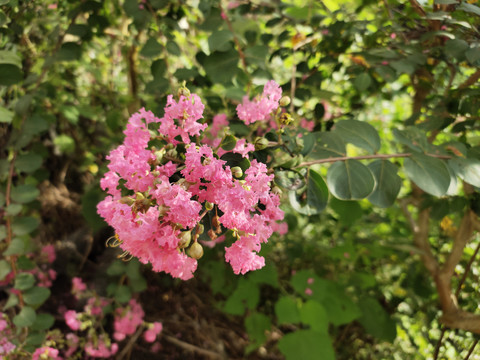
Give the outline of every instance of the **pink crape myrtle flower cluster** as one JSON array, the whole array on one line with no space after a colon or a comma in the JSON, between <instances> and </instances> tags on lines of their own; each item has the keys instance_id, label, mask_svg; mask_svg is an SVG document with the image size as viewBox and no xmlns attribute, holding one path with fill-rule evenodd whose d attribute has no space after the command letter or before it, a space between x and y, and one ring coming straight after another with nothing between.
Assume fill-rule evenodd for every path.
<instances>
[{"instance_id":1,"label":"pink crape myrtle flower cluster","mask_svg":"<svg viewBox=\"0 0 480 360\"><path fill-rule=\"evenodd\" d=\"M262 268L265 260L258 253L262 243L267 242L278 222L283 219L283 211L279 210L280 197L270 191L274 175L268 173L266 165L251 159L249 169L232 168L219 157L227 151L219 148L221 139L206 139L204 131L208 125L198 122L203 116L204 106L198 96L183 88L177 102L169 95L163 118L157 118L152 112L142 109L130 118L125 131L125 141L107 156L109 170L101 181L101 186L109 195L97 205L98 212L115 230L114 245L122 247L125 256L135 256L143 263L150 263L154 271L168 273L174 277L186 280L192 278L197 266L197 260L203 255L203 249L197 240L207 226L211 229L207 232L212 241L227 230L231 229L236 240L226 251L225 257L237 274ZM243 114L250 113L249 118L259 120L278 107L281 89L275 82L269 82L265 87L264 94L260 100L256 101L255 110L247 109L254 105L244 105ZM232 152L246 158L255 147L243 139L238 141ZM221 126L228 124L225 116L216 117L214 124L215 135L222 133ZM155 146L149 145L153 141L157 141ZM259 115L260 108L263 115Z\"/></svg>"},{"instance_id":2,"label":"pink crape myrtle flower cluster","mask_svg":"<svg viewBox=\"0 0 480 360\"><path fill-rule=\"evenodd\" d=\"M138 331L143 332L143 337L146 342L150 343L154 343L157 339L163 328L162 322L148 322L144 321L145 314L141 304L132 298L126 305L117 305L113 312L114 318L113 327L114 331L113 336L114 343L107 334L97 334L96 329L101 328L105 317L104 309L109 305L113 305L112 300L99 296L93 291L89 290L81 278L76 277L72 279L72 286L71 293L79 300L87 300L82 311L68 310L63 309L63 315L66 325L74 332L70 332L65 336L66 342L63 351L65 358L70 358L75 355L80 357L83 352L86 358L100 358L105 359L110 358L118 352L120 343L131 336ZM77 336L77 332L87 332L88 336L84 338ZM158 342L152 345L160 346ZM38 354L44 354L39 350ZM2 324L0 320L0 329Z\"/></svg>"},{"instance_id":3,"label":"pink crape myrtle flower cluster","mask_svg":"<svg viewBox=\"0 0 480 360\"><path fill-rule=\"evenodd\" d=\"M247 96L244 97L242 103L236 107L238 117L248 125L258 121L268 121L271 113L279 108L279 102L282 96L282 91L279 85L275 81L271 80L264 86L263 93L259 96L250 101Z\"/></svg>"}]
</instances>

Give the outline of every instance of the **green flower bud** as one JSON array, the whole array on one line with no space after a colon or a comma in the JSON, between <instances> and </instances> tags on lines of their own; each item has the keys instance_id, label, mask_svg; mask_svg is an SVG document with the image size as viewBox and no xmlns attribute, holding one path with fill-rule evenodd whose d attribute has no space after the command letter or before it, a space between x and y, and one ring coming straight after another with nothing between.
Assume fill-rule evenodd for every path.
<instances>
[{"instance_id":1,"label":"green flower bud","mask_svg":"<svg viewBox=\"0 0 480 360\"><path fill-rule=\"evenodd\" d=\"M269 143L269 142L266 138L262 137L257 137L254 142L255 150L262 150L268 147Z\"/></svg>"},{"instance_id":2,"label":"green flower bud","mask_svg":"<svg viewBox=\"0 0 480 360\"><path fill-rule=\"evenodd\" d=\"M202 258L203 254L204 253L203 248L198 242L194 242L187 250L187 255L197 260L201 258Z\"/></svg>"},{"instance_id":3,"label":"green flower bud","mask_svg":"<svg viewBox=\"0 0 480 360\"><path fill-rule=\"evenodd\" d=\"M279 104L281 107L285 107L289 105L291 101L290 97L286 96L284 96L280 99Z\"/></svg>"},{"instance_id":4,"label":"green flower bud","mask_svg":"<svg viewBox=\"0 0 480 360\"><path fill-rule=\"evenodd\" d=\"M278 186L274 186L271 190L272 193L276 195L281 196L283 192L282 191Z\"/></svg>"},{"instance_id":5,"label":"green flower bud","mask_svg":"<svg viewBox=\"0 0 480 360\"><path fill-rule=\"evenodd\" d=\"M192 236L192 235L191 231L185 231L180 233L180 241L178 242L178 246L180 249L187 248L190 244Z\"/></svg>"},{"instance_id":6,"label":"green flower bud","mask_svg":"<svg viewBox=\"0 0 480 360\"><path fill-rule=\"evenodd\" d=\"M207 201L205 203L205 209L208 211L212 210L214 207L215 206L211 203Z\"/></svg>"},{"instance_id":7,"label":"green flower bud","mask_svg":"<svg viewBox=\"0 0 480 360\"><path fill-rule=\"evenodd\" d=\"M235 178L239 178L243 176L243 172L241 168L237 166L236 166L232 168L231 167L232 174Z\"/></svg>"},{"instance_id":8,"label":"green flower bud","mask_svg":"<svg viewBox=\"0 0 480 360\"><path fill-rule=\"evenodd\" d=\"M280 116L279 120L282 125L289 125L293 120L292 116L290 114L286 113L282 113Z\"/></svg>"},{"instance_id":9,"label":"green flower bud","mask_svg":"<svg viewBox=\"0 0 480 360\"><path fill-rule=\"evenodd\" d=\"M198 224L196 228L196 235L199 235L204 233L204 225L202 224Z\"/></svg>"},{"instance_id":10,"label":"green flower bud","mask_svg":"<svg viewBox=\"0 0 480 360\"><path fill-rule=\"evenodd\" d=\"M120 203L130 205L128 206L132 206L135 202L135 200L127 196L123 197L119 200Z\"/></svg>"}]
</instances>

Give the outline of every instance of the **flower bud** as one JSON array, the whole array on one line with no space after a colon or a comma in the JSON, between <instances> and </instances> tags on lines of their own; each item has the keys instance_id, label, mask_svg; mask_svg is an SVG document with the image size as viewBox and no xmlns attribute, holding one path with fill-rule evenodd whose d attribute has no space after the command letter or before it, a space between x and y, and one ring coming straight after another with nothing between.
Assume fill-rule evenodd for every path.
<instances>
[{"instance_id":1,"label":"flower bud","mask_svg":"<svg viewBox=\"0 0 480 360\"><path fill-rule=\"evenodd\" d=\"M145 198L144 194L140 192L136 192L136 200L144 200Z\"/></svg>"},{"instance_id":2,"label":"flower bud","mask_svg":"<svg viewBox=\"0 0 480 360\"><path fill-rule=\"evenodd\" d=\"M292 116L290 114L286 113L282 113L280 116L279 120L282 125L289 125L293 120Z\"/></svg>"},{"instance_id":3,"label":"flower bud","mask_svg":"<svg viewBox=\"0 0 480 360\"><path fill-rule=\"evenodd\" d=\"M196 228L196 235L199 235L204 233L204 225L202 224L198 224Z\"/></svg>"},{"instance_id":4,"label":"flower bud","mask_svg":"<svg viewBox=\"0 0 480 360\"><path fill-rule=\"evenodd\" d=\"M185 81L181 88L179 88L177 93L178 97L183 96L188 97L190 96L190 92L188 88L185 85Z\"/></svg>"},{"instance_id":5,"label":"flower bud","mask_svg":"<svg viewBox=\"0 0 480 360\"><path fill-rule=\"evenodd\" d=\"M177 150L174 148L169 150L166 153L167 156L171 158L176 158L178 154Z\"/></svg>"},{"instance_id":6,"label":"flower bud","mask_svg":"<svg viewBox=\"0 0 480 360\"><path fill-rule=\"evenodd\" d=\"M262 150L268 147L269 143L269 142L266 138L262 137L257 137L254 142L255 150Z\"/></svg>"},{"instance_id":7,"label":"flower bud","mask_svg":"<svg viewBox=\"0 0 480 360\"><path fill-rule=\"evenodd\" d=\"M279 100L279 104L281 107L285 107L289 105L291 101L290 97L286 96L284 96Z\"/></svg>"},{"instance_id":8,"label":"flower bud","mask_svg":"<svg viewBox=\"0 0 480 360\"><path fill-rule=\"evenodd\" d=\"M218 238L217 234L213 231L215 230L210 229L207 233L211 240L213 241Z\"/></svg>"},{"instance_id":9,"label":"flower bud","mask_svg":"<svg viewBox=\"0 0 480 360\"><path fill-rule=\"evenodd\" d=\"M197 260L201 258L202 258L204 251L203 253L203 248L198 242L194 242L187 250L187 255Z\"/></svg>"},{"instance_id":10,"label":"flower bud","mask_svg":"<svg viewBox=\"0 0 480 360\"><path fill-rule=\"evenodd\" d=\"M135 200L127 196L123 197L119 200L120 203L130 205L128 206L132 206L135 202Z\"/></svg>"},{"instance_id":11,"label":"flower bud","mask_svg":"<svg viewBox=\"0 0 480 360\"><path fill-rule=\"evenodd\" d=\"M217 233L219 232L220 226L219 219L218 215L216 215L212 217L212 223L211 221L212 227L215 231Z\"/></svg>"},{"instance_id":12,"label":"flower bud","mask_svg":"<svg viewBox=\"0 0 480 360\"><path fill-rule=\"evenodd\" d=\"M165 150L164 149L160 149L162 150L155 151L154 154L157 164L160 164L165 154Z\"/></svg>"},{"instance_id":13,"label":"flower bud","mask_svg":"<svg viewBox=\"0 0 480 360\"><path fill-rule=\"evenodd\" d=\"M211 203L207 201L205 203L205 209L208 211L212 210L214 207L215 206Z\"/></svg>"},{"instance_id":14,"label":"flower bud","mask_svg":"<svg viewBox=\"0 0 480 360\"><path fill-rule=\"evenodd\" d=\"M239 178L243 176L243 172L241 168L237 166L236 166L232 168L231 169L232 174L235 178Z\"/></svg>"},{"instance_id":15,"label":"flower bud","mask_svg":"<svg viewBox=\"0 0 480 360\"><path fill-rule=\"evenodd\" d=\"M271 190L272 193L276 195L280 196L282 195L282 191L278 186L274 186Z\"/></svg>"},{"instance_id":16,"label":"flower bud","mask_svg":"<svg viewBox=\"0 0 480 360\"><path fill-rule=\"evenodd\" d=\"M189 246L191 241L192 235L191 231L185 231L180 233L180 239L178 243L178 247L181 249L185 248Z\"/></svg>"}]
</instances>

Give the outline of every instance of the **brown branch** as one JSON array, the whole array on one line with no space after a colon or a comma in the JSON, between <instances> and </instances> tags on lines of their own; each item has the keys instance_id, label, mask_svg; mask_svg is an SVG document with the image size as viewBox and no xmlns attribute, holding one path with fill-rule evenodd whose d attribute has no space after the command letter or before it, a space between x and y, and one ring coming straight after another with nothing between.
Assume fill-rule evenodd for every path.
<instances>
[{"instance_id":1,"label":"brown branch","mask_svg":"<svg viewBox=\"0 0 480 360\"><path fill-rule=\"evenodd\" d=\"M180 340L174 337L167 335L162 335L162 338L180 347L185 350L196 353L201 354L210 358L217 359L224 359L224 356L209 350L203 349L199 347Z\"/></svg>"},{"instance_id":2,"label":"brown branch","mask_svg":"<svg viewBox=\"0 0 480 360\"><path fill-rule=\"evenodd\" d=\"M475 348L478 343L478 341L480 340L476 339L471 346L468 353L465 358L464 360L467 360L471 357L470 356L473 352Z\"/></svg>"},{"instance_id":3,"label":"brown branch","mask_svg":"<svg viewBox=\"0 0 480 360\"><path fill-rule=\"evenodd\" d=\"M473 333L480 334L480 315L464 311L458 309L457 311L444 312L444 313L440 320L444 325L450 328L459 329L466 331L469 331Z\"/></svg>"},{"instance_id":4,"label":"brown branch","mask_svg":"<svg viewBox=\"0 0 480 360\"><path fill-rule=\"evenodd\" d=\"M412 6L416 13L422 17L426 17L426 13L422 6L415 0L410 0L410 2Z\"/></svg>"},{"instance_id":5,"label":"brown branch","mask_svg":"<svg viewBox=\"0 0 480 360\"><path fill-rule=\"evenodd\" d=\"M477 255L480 250L480 242L479 242L465 269L464 273L457 287L455 294L456 297L458 298L460 291L471 269L471 267Z\"/></svg>"},{"instance_id":6,"label":"brown branch","mask_svg":"<svg viewBox=\"0 0 480 360\"><path fill-rule=\"evenodd\" d=\"M322 159L314 160L308 162L304 162L294 167L295 168L310 166L315 164L330 163L339 161L354 160L382 159L397 158L401 158L408 157L412 156L412 153L400 153L396 154L379 154L367 155L351 157L347 156L339 157L334 157ZM425 154L425 155L441 159L449 159L453 156L445 155L429 154Z\"/></svg>"},{"instance_id":7,"label":"brown branch","mask_svg":"<svg viewBox=\"0 0 480 360\"><path fill-rule=\"evenodd\" d=\"M477 82L480 78L480 69L479 69L474 73L463 83L457 88L462 89L463 89L472 85Z\"/></svg>"},{"instance_id":8,"label":"brown branch","mask_svg":"<svg viewBox=\"0 0 480 360\"><path fill-rule=\"evenodd\" d=\"M130 338L128 342L122 350L117 356L116 358L117 360L121 360L130 352L137 341L137 340L144 329L144 327L142 324L137 330L135 334Z\"/></svg>"}]
</instances>

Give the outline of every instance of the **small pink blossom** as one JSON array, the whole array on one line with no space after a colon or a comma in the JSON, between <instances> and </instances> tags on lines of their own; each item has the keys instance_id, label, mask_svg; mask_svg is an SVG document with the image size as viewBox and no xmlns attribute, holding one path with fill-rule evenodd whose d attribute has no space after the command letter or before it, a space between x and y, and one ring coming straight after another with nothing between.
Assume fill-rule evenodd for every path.
<instances>
[{"instance_id":1,"label":"small pink blossom","mask_svg":"<svg viewBox=\"0 0 480 360\"><path fill-rule=\"evenodd\" d=\"M61 360L62 358L58 356L59 352L58 350L53 348L44 346L40 348L36 349L32 356L32 360L47 360L45 359L54 360Z\"/></svg>"},{"instance_id":2,"label":"small pink blossom","mask_svg":"<svg viewBox=\"0 0 480 360\"><path fill-rule=\"evenodd\" d=\"M108 347L106 341L105 343L104 339L100 338L97 343L95 347L92 341L88 341L85 346L85 351L87 355L96 358L108 358L114 355L118 350L118 344L114 343L111 344L110 348Z\"/></svg>"},{"instance_id":3,"label":"small pink blossom","mask_svg":"<svg viewBox=\"0 0 480 360\"><path fill-rule=\"evenodd\" d=\"M264 87L262 95L257 97L251 102L246 95L244 98L242 104L239 104L236 109L238 117L248 125L257 121L264 121L268 120L271 113L279 108L279 101L282 95L282 90L278 84L271 79Z\"/></svg>"},{"instance_id":4,"label":"small pink blossom","mask_svg":"<svg viewBox=\"0 0 480 360\"><path fill-rule=\"evenodd\" d=\"M138 326L142 324L143 320L144 314L142 307L133 299L131 299L127 308L116 308L116 314L114 324L114 329L115 331L113 337L118 341L122 341L126 336L131 335L135 332Z\"/></svg>"},{"instance_id":5,"label":"small pink blossom","mask_svg":"<svg viewBox=\"0 0 480 360\"><path fill-rule=\"evenodd\" d=\"M312 119L312 121L309 121L304 118L303 117L300 121L300 126L305 129L311 132L314 129L315 123Z\"/></svg>"},{"instance_id":6,"label":"small pink blossom","mask_svg":"<svg viewBox=\"0 0 480 360\"><path fill-rule=\"evenodd\" d=\"M314 282L314 278L308 278L307 283L309 284L313 284Z\"/></svg>"},{"instance_id":7,"label":"small pink blossom","mask_svg":"<svg viewBox=\"0 0 480 360\"><path fill-rule=\"evenodd\" d=\"M72 310L67 310L69 311L65 312L64 316L66 323L71 329L75 331L80 329L81 325L81 323L78 319L76 311Z\"/></svg>"},{"instance_id":8,"label":"small pink blossom","mask_svg":"<svg viewBox=\"0 0 480 360\"><path fill-rule=\"evenodd\" d=\"M310 296L314 293L313 292L310 288L306 288L305 290L305 294L309 296Z\"/></svg>"},{"instance_id":9,"label":"small pink blossom","mask_svg":"<svg viewBox=\"0 0 480 360\"><path fill-rule=\"evenodd\" d=\"M50 244L45 246L44 246L41 251L41 255L46 258L48 263L52 263L54 262L56 258L56 254L54 245Z\"/></svg>"},{"instance_id":10,"label":"small pink blossom","mask_svg":"<svg viewBox=\"0 0 480 360\"><path fill-rule=\"evenodd\" d=\"M86 285L80 277L75 277L73 278L72 279L72 293L78 295L85 291L87 287L86 286Z\"/></svg>"},{"instance_id":11,"label":"small pink blossom","mask_svg":"<svg viewBox=\"0 0 480 360\"><path fill-rule=\"evenodd\" d=\"M158 322L154 322L150 328L144 332L144 339L148 342L153 343L156 339L158 335L162 330L163 328L162 323Z\"/></svg>"}]
</instances>

